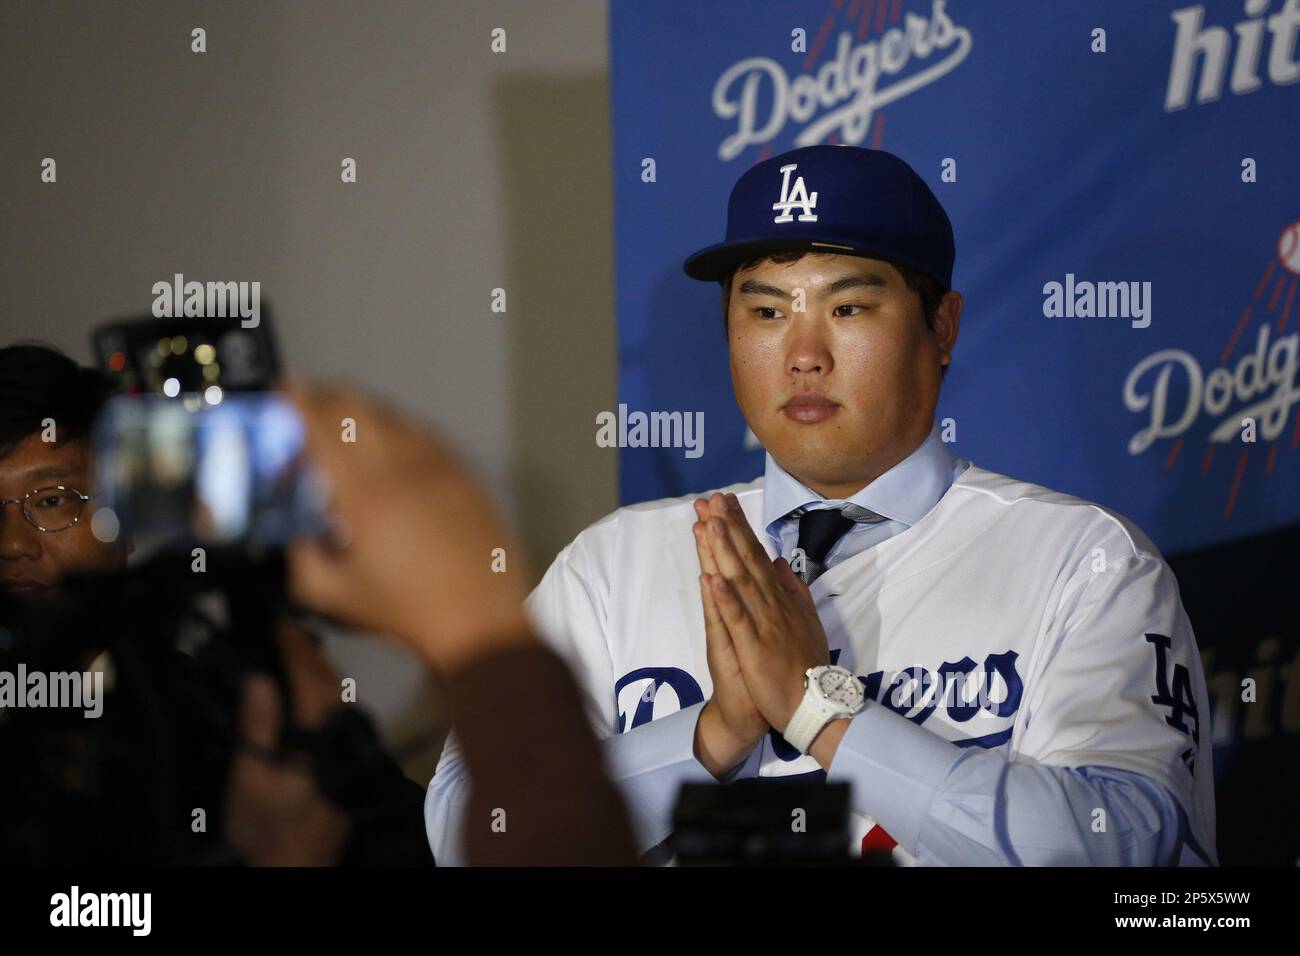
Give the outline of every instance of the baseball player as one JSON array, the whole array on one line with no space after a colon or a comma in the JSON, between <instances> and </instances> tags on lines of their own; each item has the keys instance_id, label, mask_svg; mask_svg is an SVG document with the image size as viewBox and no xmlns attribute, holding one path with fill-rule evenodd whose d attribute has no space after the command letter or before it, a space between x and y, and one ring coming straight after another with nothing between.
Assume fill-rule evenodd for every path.
<instances>
[{"instance_id":1,"label":"baseball player","mask_svg":"<svg viewBox=\"0 0 1300 956\"><path fill-rule=\"evenodd\" d=\"M742 175L730 195L726 239L685 261L689 277L722 283L733 387L745 420L768 453L762 477L714 493L625 506L588 528L560 553L526 604L538 629L570 664L583 688L611 776L627 800L644 860L661 861L682 782L802 776L850 783L856 846L891 850L897 862L946 865L1217 865L1209 707L1198 650L1174 577L1152 542L1131 522L1097 505L981 468L950 454L933 419L941 383L957 339L963 297L950 289L955 247L949 219L928 186L904 161L882 150L812 145L758 163ZM466 829L492 822L464 818L468 781L453 734L426 796L426 827L438 862L456 863Z\"/></svg>"}]
</instances>

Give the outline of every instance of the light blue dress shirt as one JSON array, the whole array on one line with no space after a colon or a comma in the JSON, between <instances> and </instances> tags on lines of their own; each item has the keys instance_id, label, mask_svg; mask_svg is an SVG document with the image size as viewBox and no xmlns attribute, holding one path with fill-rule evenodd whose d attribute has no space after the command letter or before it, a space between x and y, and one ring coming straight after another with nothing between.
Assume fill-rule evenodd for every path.
<instances>
[{"instance_id":1,"label":"light blue dress shirt","mask_svg":"<svg viewBox=\"0 0 1300 956\"><path fill-rule=\"evenodd\" d=\"M923 865L1208 865L1186 838L1189 830L1180 807L1165 787L1139 773L1098 766L1068 768L1012 761L999 751L959 747L870 700L843 735L826 779L850 783L853 809L873 818ZM669 836L673 803L681 782L712 779L694 757L694 730L703 704L696 705L604 741L607 766L627 801L643 853ZM854 525L827 555L827 568L909 528L930 511L970 462L950 456L935 426L917 450L846 501L885 516L886 522ZM844 503L825 500L784 471L768 455L764 479L764 524L772 543L789 560L797 542L797 519L785 518L793 509L827 507ZM1105 832L1093 832L1096 808L1105 809ZM753 775L753 757L740 767L738 776Z\"/></svg>"},{"instance_id":2,"label":"light blue dress shirt","mask_svg":"<svg viewBox=\"0 0 1300 956\"><path fill-rule=\"evenodd\" d=\"M828 568L877 544L912 526L927 514L945 494L952 483L971 463L967 460L954 458L947 450L936 425L925 440L909 456L848 499L825 499L801 483L778 465L771 455L767 454L763 488L763 522L769 537L780 554L790 560L798 538L798 520L786 517L797 509L816 510L850 504L858 505L886 518L884 522L855 524L828 553L825 563Z\"/></svg>"}]
</instances>

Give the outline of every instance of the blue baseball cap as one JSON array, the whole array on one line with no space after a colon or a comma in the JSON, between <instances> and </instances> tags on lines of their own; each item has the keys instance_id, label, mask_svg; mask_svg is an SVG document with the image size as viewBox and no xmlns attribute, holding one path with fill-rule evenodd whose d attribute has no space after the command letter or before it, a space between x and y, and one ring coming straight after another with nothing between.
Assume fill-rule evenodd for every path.
<instances>
[{"instance_id":1,"label":"blue baseball cap","mask_svg":"<svg viewBox=\"0 0 1300 956\"><path fill-rule=\"evenodd\" d=\"M739 178L732 190L728 205L726 240L693 253L682 265L688 277L705 281L721 281L743 261L779 251L800 250L895 260L932 276L946 292L950 290L955 244L950 219L929 187L905 161L887 151L850 146L822 144L795 149L755 164Z\"/></svg>"}]
</instances>

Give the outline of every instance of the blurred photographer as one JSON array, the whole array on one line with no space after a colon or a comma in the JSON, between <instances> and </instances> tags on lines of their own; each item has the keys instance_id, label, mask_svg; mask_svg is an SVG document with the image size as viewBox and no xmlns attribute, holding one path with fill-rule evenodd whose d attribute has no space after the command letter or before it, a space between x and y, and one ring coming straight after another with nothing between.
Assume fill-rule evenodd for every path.
<instances>
[{"instance_id":1,"label":"blurred photographer","mask_svg":"<svg viewBox=\"0 0 1300 956\"><path fill-rule=\"evenodd\" d=\"M104 375L41 345L18 345L0 349L0 667L0 747L9 781L0 791L0 856L12 863L320 863L429 865L432 860L422 833L423 790L381 752L363 716L338 717L339 682L315 639L287 614L273 622L274 638L293 710L291 722L282 721L278 687L266 678L255 678L242 714L230 714L238 689L227 686L227 674L183 651L168 616L185 597L158 594L159 581L126 570L131 541L108 525L92 533L98 497L89 439L92 425L112 391ZM263 736L269 719L278 727L292 723L297 739L312 742L332 760L338 776L359 764L365 775L339 786L349 797L347 810L323 800L312 772L296 779L314 801L269 839L244 839L246 816L227 817L227 770L240 766L223 731ZM53 686L56 675L75 675L80 686L97 689L93 714L28 692L32 680ZM337 759L346 745L358 761Z\"/></svg>"},{"instance_id":2,"label":"blurred photographer","mask_svg":"<svg viewBox=\"0 0 1300 956\"><path fill-rule=\"evenodd\" d=\"M0 586L3 668L13 683L15 665L96 674L102 691L113 692L113 662L100 653L112 619L68 646L43 636L21 647L9 627L25 602L56 602L58 586L76 575L121 572L132 547L126 540L100 541L91 531L92 502L96 496L89 445L90 427L110 394L109 384L97 371L81 367L62 354L40 345L16 345L0 349ZM9 863L69 863L96 857L136 863L150 859L151 849L171 839L163 831L177 831L152 820L154 810L138 801L100 802L101 789L127 785L135 767L101 742L128 731L139 716L126 707L101 708L99 719L89 720L57 710L11 710L15 700L0 710L0 738L8 779L1 793L0 844ZM187 691L183 678L168 690Z\"/></svg>"}]
</instances>

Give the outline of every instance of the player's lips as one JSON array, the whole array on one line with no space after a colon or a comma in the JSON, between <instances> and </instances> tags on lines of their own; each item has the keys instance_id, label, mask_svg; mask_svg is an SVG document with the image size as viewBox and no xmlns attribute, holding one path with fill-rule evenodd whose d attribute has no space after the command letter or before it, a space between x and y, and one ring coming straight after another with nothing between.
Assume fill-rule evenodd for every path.
<instances>
[{"instance_id":1,"label":"player's lips","mask_svg":"<svg viewBox=\"0 0 1300 956\"><path fill-rule=\"evenodd\" d=\"M803 423L814 423L824 421L837 413L842 406L823 395L815 393L806 393L792 398L782 407L782 411L788 418Z\"/></svg>"}]
</instances>

